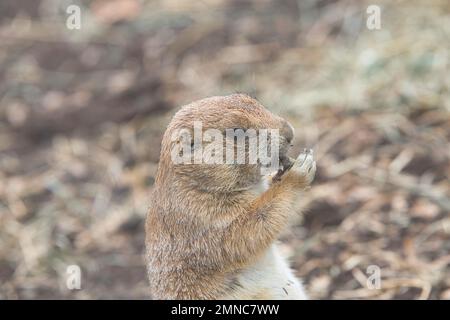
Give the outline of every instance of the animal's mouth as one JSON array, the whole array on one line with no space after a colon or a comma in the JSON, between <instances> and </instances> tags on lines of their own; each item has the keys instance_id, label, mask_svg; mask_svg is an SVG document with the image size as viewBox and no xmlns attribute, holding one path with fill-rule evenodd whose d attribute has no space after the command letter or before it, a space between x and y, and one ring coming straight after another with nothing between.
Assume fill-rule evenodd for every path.
<instances>
[{"instance_id":1,"label":"animal's mouth","mask_svg":"<svg viewBox=\"0 0 450 320\"><path fill-rule=\"evenodd\" d=\"M294 159L289 158L286 154L280 156L280 162L281 166L275 175L272 177L272 181L275 182L280 181L282 176L284 175L284 173L290 169L294 163Z\"/></svg>"},{"instance_id":2,"label":"animal's mouth","mask_svg":"<svg viewBox=\"0 0 450 320\"><path fill-rule=\"evenodd\" d=\"M289 157L288 156L283 154L284 155L279 155L278 160L278 162L276 166L276 170L281 170L285 171L289 169L292 165L294 160ZM261 167L268 168L274 168L274 163L270 162L271 163L261 163L258 159L258 163Z\"/></svg>"},{"instance_id":3,"label":"animal's mouth","mask_svg":"<svg viewBox=\"0 0 450 320\"><path fill-rule=\"evenodd\" d=\"M287 150L281 149L280 150L278 157L278 164L277 162L276 168L280 170L285 171L291 168L293 164L294 160L287 155ZM260 162L258 158L258 163L263 167L267 168L271 167L273 168L274 167L274 163L266 163L264 164Z\"/></svg>"},{"instance_id":4,"label":"animal's mouth","mask_svg":"<svg viewBox=\"0 0 450 320\"><path fill-rule=\"evenodd\" d=\"M293 160L286 155L281 155L280 158L280 163L282 167L282 170L285 171L291 168L293 164Z\"/></svg>"}]
</instances>

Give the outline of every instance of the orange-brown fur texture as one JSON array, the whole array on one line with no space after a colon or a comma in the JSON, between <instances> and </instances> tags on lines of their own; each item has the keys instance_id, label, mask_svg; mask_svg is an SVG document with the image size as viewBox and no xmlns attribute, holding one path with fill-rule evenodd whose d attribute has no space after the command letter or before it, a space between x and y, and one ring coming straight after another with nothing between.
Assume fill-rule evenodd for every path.
<instances>
[{"instance_id":1,"label":"orange-brown fur texture","mask_svg":"<svg viewBox=\"0 0 450 320\"><path fill-rule=\"evenodd\" d=\"M239 281L239 273L261 259L277 238L294 211L295 198L309 185L312 179L299 171L289 170L278 181L274 182L262 193L256 191L256 187L261 181L259 165L207 164L187 164L173 165L171 158L171 149L174 143L171 138L173 131L183 128L193 128L193 121L202 121L203 129L214 128L221 130L229 128L278 128L281 134L280 156L284 157L293 137L292 127L283 119L271 113L253 98L242 94L234 94L229 96L206 98L182 107L175 115L168 126L163 138L159 165L146 224L146 255L151 294L154 299L216 299L226 297L249 299L270 298L265 292L255 292L245 296L239 295L237 290L243 285Z\"/></svg>"}]
</instances>

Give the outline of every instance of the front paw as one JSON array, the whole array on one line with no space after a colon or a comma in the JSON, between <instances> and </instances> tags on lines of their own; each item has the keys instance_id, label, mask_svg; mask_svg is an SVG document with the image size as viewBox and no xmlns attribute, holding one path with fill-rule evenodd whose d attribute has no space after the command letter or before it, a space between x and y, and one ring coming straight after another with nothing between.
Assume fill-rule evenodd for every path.
<instances>
[{"instance_id":1,"label":"front paw","mask_svg":"<svg viewBox=\"0 0 450 320\"><path fill-rule=\"evenodd\" d=\"M313 156L313 149L305 149L295 160L290 170L296 174L303 178L308 185L313 181L315 175L316 169L316 163Z\"/></svg>"}]
</instances>

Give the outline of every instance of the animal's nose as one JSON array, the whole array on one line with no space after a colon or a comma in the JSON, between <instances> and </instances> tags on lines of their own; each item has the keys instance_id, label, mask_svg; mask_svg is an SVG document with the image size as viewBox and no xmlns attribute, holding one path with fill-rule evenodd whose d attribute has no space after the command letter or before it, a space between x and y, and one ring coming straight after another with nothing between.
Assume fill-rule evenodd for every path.
<instances>
[{"instance_id":1,"label":"animal's nose","mask_svg":"<svg viewBox=\"0 0 450 320\"><path fill-rule=\"evenodd\" d=\"M281 130L281 135L285 138L288 143L291 143L294 137L294 129L290 123L286 121L284 121Z\"/></svg>"}]
</instances>

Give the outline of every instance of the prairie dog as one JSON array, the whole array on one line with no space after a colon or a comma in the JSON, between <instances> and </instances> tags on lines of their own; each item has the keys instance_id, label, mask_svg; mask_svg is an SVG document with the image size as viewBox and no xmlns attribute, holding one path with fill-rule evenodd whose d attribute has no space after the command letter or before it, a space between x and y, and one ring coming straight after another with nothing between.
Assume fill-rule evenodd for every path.
<instances>
[{"instance_id":1,"label":"prairie dog","mask_svg":"<svg viewBox=\"0 0 450 320\"><path fill-rule=\"evenodd\" d=\"M271 113L256 100L244 94L235 94L227 96L211 97L194 102L181 108L172 119L163 137L159 164L146 223L146 261L152 298L157 299L307 299L302 286L289 268L287 261L281 256L275 242L294 211L295 200L311 183L315 175L316 165L311 151L303 153L291 163L286 154L294 136L292 127L286 120ZM261 176L261 164L173 164L172 151L178 141L173 139L174 132L181 129L192 130L194 121L201 121L204 129L214 128L222 131L231 128L255 129L274 128L279 130L279 159L286 172L279 172L276 179L266 179Z\"/></svg>"}]
</instances>

